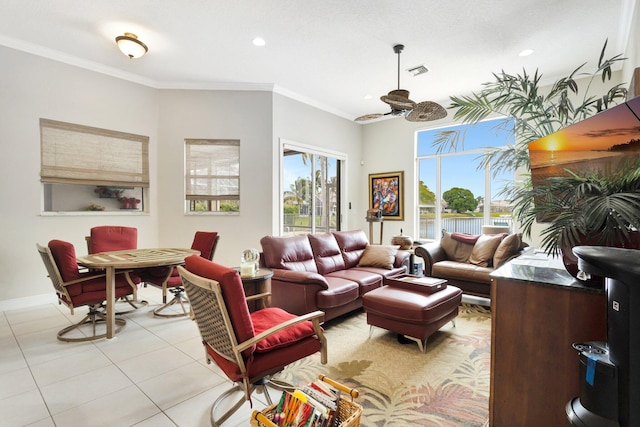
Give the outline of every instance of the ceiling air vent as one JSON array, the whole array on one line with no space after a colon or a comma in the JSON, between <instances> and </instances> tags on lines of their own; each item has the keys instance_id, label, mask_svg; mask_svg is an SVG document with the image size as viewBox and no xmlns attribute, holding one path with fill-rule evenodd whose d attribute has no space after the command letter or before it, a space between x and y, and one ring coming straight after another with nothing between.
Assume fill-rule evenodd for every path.
<instances>
[{"instance_id":1,"label":"ceiling air vent","mask_svg":"<svg viewBox=\"0 0 640 427\"><path fill-rule=\"evenodd\" d=\"M419 65L408 69L406 70L414 76L414 77L423 74L427 73L429 70L425 65Z\"/></svg>"}]
</instances>

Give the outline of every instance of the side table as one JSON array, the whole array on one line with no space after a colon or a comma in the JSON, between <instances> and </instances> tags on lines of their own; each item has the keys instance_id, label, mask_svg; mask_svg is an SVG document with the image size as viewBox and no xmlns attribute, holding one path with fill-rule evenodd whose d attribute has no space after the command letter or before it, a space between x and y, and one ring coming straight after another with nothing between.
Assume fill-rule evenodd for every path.
<instances>
[{"instance_id":1,"label":"side table","mask_svg":"<svg viewBox=\"0 0 640 427\"><path fill-rule=\"evenodd\" d=\"M369 224L369 239L371 244L374 244L373 235L373 223L376 222L380 223L380 239L379 244L382 244L383 240L383 226L384 222L383 221L383 217L377 218L379 217L366 217L366 220Z\"/></svg>"},{"instance_id":2,"label":"side table","mask_svg":"<svg viewBox=\"0 0 640 427\"><path fill-rule=\"evenodd\" d=\"M254 295L271 291L271 278L273 275L273 271L268 268L259 268L257 272L253 275L241 276L241 278L246 296ZM254 301L248 301L249 312L252 312L265 307L264 302ZM267 301L267 307L270 303L270 297Z\"/></svg>"}]
</instances>

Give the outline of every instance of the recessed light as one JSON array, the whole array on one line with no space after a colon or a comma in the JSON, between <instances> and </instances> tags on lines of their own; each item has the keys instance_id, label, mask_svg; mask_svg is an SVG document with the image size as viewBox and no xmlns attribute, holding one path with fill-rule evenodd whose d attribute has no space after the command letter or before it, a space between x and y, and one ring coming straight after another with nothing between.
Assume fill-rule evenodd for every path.
<instances>
[{"instance_id":1,"label":"recessed light","mask_svg":"<svg viewBox=\"0 0 640 427\"><path fill-rule=\"evenodd\" d=\"M525 57L530 55L534 53L535 52L531 49L524 49L526 50L522 50L518 55L521 57Z\"/></svg>"},{"instance_id":2,"label":"recessed light","mask_svg":"<svg viewBox=\"0 0 640 427\"><path fill-rule=\"evenodd\" d=\"M365 100L369 100L372 99L372 95L365 95L364 98Z\"/></svg>"},{"instance_id":3,"label":"recessed light","mask_svg":"<svg viewBox=\"0 0 640 427\"><path fill-rule=\"evenodd\" d=\"M263 38L257 37L253 39L252 43L256 46L264 46L266 45L266 41Z\"/></svg>"}]
</instances>

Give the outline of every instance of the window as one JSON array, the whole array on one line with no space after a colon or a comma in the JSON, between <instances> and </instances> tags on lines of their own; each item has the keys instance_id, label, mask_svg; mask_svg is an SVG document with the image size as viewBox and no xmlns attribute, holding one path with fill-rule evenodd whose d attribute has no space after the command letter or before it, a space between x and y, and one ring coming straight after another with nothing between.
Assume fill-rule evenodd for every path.
<instances>
[{"instance_id":1,"label":"window","mask_svg":"<svg viewBox=\"0 0 640 427\"><path fill-rule=\"evenodd\" d=\"M240 199L239 189L240 169L240 140L204 139L185 139L186 176L186 198L187 212L214 212L237 213L240 209L239 203Z\"/></svg>"},{"instance_id":2,"label":"window","mask_svg":"<svg viewBox=\"0 0 640 427\"><path fill-rule=\"evenodd\" d=\"M41 143L41 179L44 195L44 211L71 211L114 210L125 209L143 210L144 189L149 187L148 137L144 136L45 119L40 119Z\"/></svg>"},{"instance_id":3,"label":"window","mask_svg":"<svg viewBox=\"0 0 640 427\"><path fill-rule=\"evenodd\" d=\"M320 233L340 230L340 196L341 171L343 155L325 152L308 147L291 144L283 144L282 150L282 235L306 233Z\"/></svg>"},{"instance_id":4,"label":"window","mask_svg":"<svg viewBox=\"0 0 640 427\"><path fill-rule=\"evenodd\" d=\"M475 125L464 125L418 132L418 202L419 234L420 239L436 240L440 239L440 230L445 229L451 232L462 232L472 234L481 234L482 225L497 225L512 226L512 217L509 202L501 199L501 192L506 183L513 180L513 173L500 173L495 176L490 167L478 168L484 155L489 149L504 148L513 143L512 119L488 120ZM464 135L464 147L460 147L454 152L438 153L433 144L438 134L443 131L457 131Z\"/></svg>"}]
</instances>

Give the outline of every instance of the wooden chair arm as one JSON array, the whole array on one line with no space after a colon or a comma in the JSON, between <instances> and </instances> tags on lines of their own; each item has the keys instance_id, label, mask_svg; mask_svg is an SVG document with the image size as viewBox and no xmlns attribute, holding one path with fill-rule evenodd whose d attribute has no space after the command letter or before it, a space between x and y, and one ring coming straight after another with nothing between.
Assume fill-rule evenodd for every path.
<instances>
[{"instance_id":1,"label":"wooden chair arm","mask_svg":"<svg viewBox=\"0 0 640 427\"><path fill-rule=\"evenodd\" d=\"M271 292L267 292L265 293L261 293L247 296L244 298L248 301L247 302L256 300L265 299L271 296L272 295Z\"/></svg>"},{"instance_id":2,"label":"wooden chair arm","mask_svg":"<svg viewBox=\"0 0 640 427\"><path fill-rule=\"evenodd\" d=\"M84 281L92 280L97 278L106 277L106 274L97 274L91 276L85 277L78 279L62 283L62 286L65 287L76 284L86 282Z\"/></svg>"}]
</instances>

